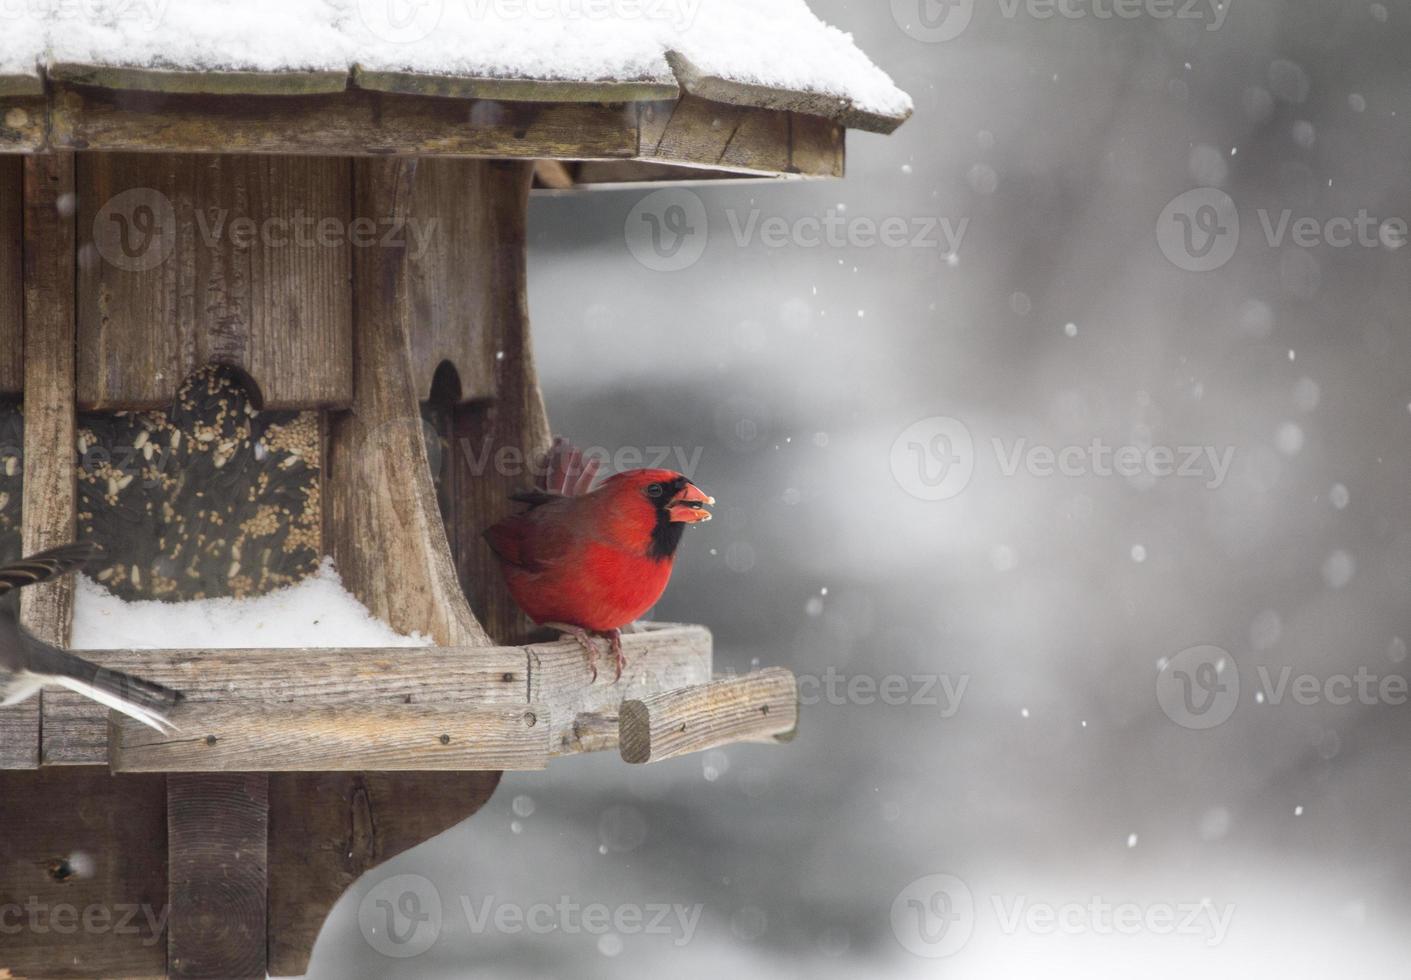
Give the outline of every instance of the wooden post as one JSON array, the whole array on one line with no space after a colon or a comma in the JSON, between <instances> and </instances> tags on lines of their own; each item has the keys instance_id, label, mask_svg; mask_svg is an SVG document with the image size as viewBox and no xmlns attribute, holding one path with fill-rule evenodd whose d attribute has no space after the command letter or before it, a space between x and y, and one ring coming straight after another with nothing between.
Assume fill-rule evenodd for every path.
<instances>
[{"instance_id":1,"label":"wooden post","mask_svg":"<svg viewBox=\"0 0 1411 980\"><path fill-rule=\"evenodd\" d=\"M23 552L28 554L73 540L76 498L75 401L75 234L74 159L70 153L27 157L24 162L23 263L24 385ZM38 636L57 645L66 644L72 609L73 577L22 590L20 620ZM39 766L41 695L0 714L0 768L33 768Z\"/></svg>"},{"instance_id":2,"label":"wooden post","mask_svg":"<svg viewBox=\"0 0 1411 980\"><path fill-rule=\"evenodd\" d=\"M267 975L266 933L266 889L268 818L268 776L263 774L194 775L174 773L167 778L167 818L170 913L168 928L168 975L173 978L209 978L213 980L263 980Z\"/></svg>"}]
</instances>

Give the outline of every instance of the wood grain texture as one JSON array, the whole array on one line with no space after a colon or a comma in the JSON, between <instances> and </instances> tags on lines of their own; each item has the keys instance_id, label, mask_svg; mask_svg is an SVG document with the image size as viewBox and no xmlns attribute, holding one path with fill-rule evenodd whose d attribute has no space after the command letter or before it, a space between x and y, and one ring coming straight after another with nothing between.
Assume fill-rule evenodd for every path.
<instances>
[{"instance_id":1,"label":"wood grain texture","mask_svg":"<svg viewBox=\"0 0 1411 980\"><path fill-rule=\"evenodd\" d=\"M452 545L461 584L482 624L499 643L524 643L534 634L534 627L511 599L494 555L482 537L485 529L517 508L508 495L533 485L536 465L550 446L551 436L534 364L528 318L526 273L527 205L534 170L531 163L498 163L486 172L488 191L481 200L489 213L473 229L483 263L466 271L490 303L485 312L489 329L494 398L478 398L455 408L452 419L450 488Z\"/></svg>"},{"instance_id":2,"label":"wood grain texture","mask_svg":"<svg viewBox=\"0 0 1411 980\"><path fill-rule=\"evenodd\" d=\"M176 978L210 978L214 980L241 980L266 977L266 889L268 822L268 776L244 773L215 776L176 774L167 777L167 832L171 913L168 932L169 977Z\"/></svg>"},{"instance_id":3,"label":"wood grain texture","mask_svg":"<svg viewBox=\"0 0 1411 980\"><path fill-rule=\"evenodd\" d=\"M641 139L638 160L667 164L688 164L741 175L785 175L799 177L842 177L846 128L825 118L723 103L688 95L678 101L638 104Z\"/></svg>"},{"instance_id":4,"label":"wood grain texture","mask_svg":"<svg viewBox=\"0 0 1411 980\"><path fill-rule=\"evenodd\" d=\"M311 950L332 904L365 872L448 829L475 813L493 795L501 773L367 773L353 775L313 773L271 775L270 839L269 942L269 969L272 976L298 976L307 972ZM351 933L334 937L338 943L365 943L354 922Z\"/></svg>"},{"instance_id":5,"label":"wood grain texture","mask_svg":"<svg viewBox=\"0 0 1411 980\"><path fill-rule=\"evenodd\" d=\"M647 698L623 701L619 713L621 758L635 764L655 762L740 741L755 741L790 733L797 726L798 702L797 683L791 672L782 668L770 668L747 675L716 681L706 685L658 694Z\"/></svg>"},{"instance_id":6,"label":"wood grain texture","mask_svg":"<svg viewBox=\"0 0 1411 980\"><path fill-rule=\"evenodd\" d=\"M355 258L354 399L352 411L337 414L330 420L329 463L324 537L347 587L378 617L402 633L423 632L442 645L488 646L492 643L475 618L459 588L429 468L418 395L412 375L404 245L358 250ZM356 213L406 223L417 165L406 160L368 160L355 163Z\"/></svg>"},{"instance_id":7,"label":"wood grain texture","mask_svg":"<svg viewBox=\"0 0 1411 980\"><path fill-rule=\"evenodd\" d=\"M850 100L823 93L753 84L705 73L679 52L669 51L666 56L683 88L692 95L718 102L822 117L845 126L883 134L890 134L909 118L912 113L893 115L862 109Z\"/></svg>"},{"instance_id":8,"label":"wood grain texture","mask_svg":"<svg viewBox=\"0 0 1411 980\"><path fill-rule=\"evenodd\" d=\"M22 291L23 231L23 160L17 156L0 156L0 395L19 394L23 386L23 295Z\"/></svg>"},{"instance_id":9,"label":"wood grain texture","mask_svg":"<svg viewBox=\"0 0 1411 980\"><path fill-rule=\"evenodd\" d=\"M713 641L709 630L702 626L676 625L623 636L627 665L620 680L614 682L610 668L602 669L595 683L580 647L559 643L528 646L530 701L544 705L549 711L552 728L551 745L556 756L580 751L581 736L574 728L583 714L613 715L626 699L644 699L666 692L708 683L712 676Z\"/></svg>"},{"instance_id":10,"label":"wood grain texture","mask_svg":"<svg viewBox=\"0 0 1411 980\"><path fill-rule=\"evenodd\" d=\"M341 92L346 88L349 72L342 70L281 71L277 72L242 71L181 70L56 62L45 67L48 78L74 84L112 89L185 94L291 96Z\"/></svg>"},{"instance_id":11,"label":"wood grain texture","mask_svg":"<svg viewBox=\"0 0 1411 980\"><path fill-rule=\"evenodd\" d=\"M116 154L82 154L78 170L81 252L78 389L81 406L99 409L155 409L169 407L184 379L210 362L234 366L254 379L265 409L345 406L351 402L351 264L350 167L348 161L327 158ZM386 230L373 228L357 240L378 241Z\"/></svg>"},{"instance_id":12,"label":"wood grain texture","mask_svg":"<svg viewBox=\"0 0 1411 980\"><path fill-rule=\"evenodd\" d=\"M633 156L636 146L635 112L630 107L586 103L549 104L459 100L352 90L334 95L264 98L122 92L74 88L59 82L50 96L50 143L55 149L344 156L430 155L500 158L623 158Z\"/></svg>"},{"instance_id":13,"label":"wood grain texture","mask_svg":"<svg viewBox=\"0 0 1411 980\"><path fill-rule=\"evenodd\" d=\"M166 927L169 909L167 894L165 776L111 776L105 770L89 768L0 773L0 908L32 904L48 911L60 905L75 908L78 928L59 933L47 917L23 920L21 930L0 935L0 976L69 978L90 977L156 977L166 975ZM91 873L78 874L75 861L91 861ZM81 926L87 914L89 928Z\"/></svg>"},{"instance_id":14,"label":"wood grain texture","mask_svg":"<svg viewBox=\"0 0 1411 980\"><path fill-rule=\"evenodd\" d=\"M629 667L618 685L605 673L592 685L581 649L571 641L525 647L344 649L168 650L83 651L83 656L104 667L141 676L184 692L188 710L199 718L204 706L265 704L321 707L397 705L508 706L539 702L548 713L555 753L565 752L562 742L578 715L587 712L615 713L623 698L708 682L711 676L711 637L702 626L661 625L623 638ZM70 691L53 691L44 699L44 765L104 765L108 763L108 714L105 708Z\"/></svg>"},{"instance_id":15,"label":"wood grain texture","mask_svg":"<svg viewBox=\"0 0 1411 980\"><path fill-rule=\"evenodd\" d=\"M501 290L521 288L516 258L523 242L520 181L524 165L476 160L432 159L419 161L408 221L422 238L407 254L407 293L413 327L409 332L416 392L422 401L431 397L433 377L444 361L456 368L460 389L458 400L493 397L495 390L495 357L499 320L508 302Z\"/></svg>"},{"instance_id":16,"label":"wood grain texture","mask_svg":"<svg viewBox=\"0 0 1411 980\"><path fill-rule=\"evenodd\" d=\"M450 98L550 103L569 102L617 103L674 98L679 94L679 86L673 81L590 81L462 76L392 71L369 71L355 67L352 79L358 87L366 90Z\"/></svg>"},{"instance_id":17,"label":"wood grain texture","mask_svg":"<svg viewBox=\"0 0 1411 980\"><path fill-rule=\"evenodd\" d=\"M419 704L512 705L528 702L527 658L523 651L504 648L477 650L462 648L319 649L83 651L85 657L107 668L136 674L183 692L190 711L201 711L193 706L262 704L319 706ZM99 765L108 763L108 709L72 692L55 691L44 705L44 765Z\"/></svg>"},{"instance_id":18,"label":"wood grain texture","mask_svg":"<svg viewBox=\"0 0 1411 980\"><path fill-rule=\"evenodd\" d=\"M76 481L74 375L74 282L73 157L65 154L25 158L23 178L24 209L23 288L24 352L27 362L24 378L24 429L22 549L26 555L73 541L76 512ZM20 620L39 637L61 646L67 643L75 580L70 576L21 591ZM0 768L32 768L38 765L43 693L22 704L0 712Z\"/></svg>"},{"instance_id":19,"label":"wood grain texture","mask_svg":"<svg viewBox=\"0 0 1411 980\"><path fill-rule=\"evenodd\" d=\"M172 734L158 732L114 711L110 717L109 762L113 772L353 772L367 770L384 772L534 770L547 768L549 753L547 713L540 705L493 706L416 704L324 707L302 705L245 703L181 706L170 715L179 732Z\"/></svg>"}]
</instances>

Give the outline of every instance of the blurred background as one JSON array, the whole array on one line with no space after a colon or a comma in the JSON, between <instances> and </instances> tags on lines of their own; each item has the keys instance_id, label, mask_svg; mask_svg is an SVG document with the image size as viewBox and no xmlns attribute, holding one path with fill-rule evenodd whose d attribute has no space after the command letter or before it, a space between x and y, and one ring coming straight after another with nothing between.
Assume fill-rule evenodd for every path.
<instances>
[{"instance_id":1,"label":"blurred background","mask_svg":"<svg viewBox=\"0 0 1411 980\"><path fill-rule=\"evenodd\" d=\"M716 521L689 534L657 619L703 622L715 631L718 671L782 663L805 679L801 736L789 747L746 746L637 769L606 755L509 776L477 818L375 872L429 877L448 911L436 947L406 961L372 953L357 926L369 879L344 898L315 950L313 977L795 977L1404 977L1411 892L1411 709L1405 705L1411 564L1411 249L1402 248L1411 211L1411 4L1239 1L1129 5L1072 0L1050 18L1043 3L810 0L916 98L916 115L891 138L854 134L843 182L696 185L709 224L699 259L677 272L654 271L633 252L629 214L647 190L541 195L532 203L531 302L542 382L556 430L587 447L680 447L696 481L720 500ZM460 910L495 903L682 907L662 931L478 931ZM840 240L745 230L756 218L842 220ZM857 228L894 217L907 222L906 245L869 243Z\"/></svg>"}]
</instances>

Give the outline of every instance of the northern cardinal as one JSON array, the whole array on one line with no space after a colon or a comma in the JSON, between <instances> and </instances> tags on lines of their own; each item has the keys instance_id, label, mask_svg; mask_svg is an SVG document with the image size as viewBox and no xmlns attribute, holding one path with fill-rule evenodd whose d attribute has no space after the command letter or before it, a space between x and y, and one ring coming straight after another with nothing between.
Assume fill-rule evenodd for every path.
<instances>
[{"instance_id":1,"label":"northern cardinal","mask_svg":"<svg viewBox=\"0 0 1411 980\"><path fill-rule=\"evenodd\" d=\"M125 674L109 670L41 641L19 623L16 610L19 588L68 574L93 557L97 550L88 544L71 544L48 550L0 567L0 635L0 709L23 702L48 684L66 687L164 733L176 730L163 713L182 699L180 694L162 686Z\"/></svg>"},{"instance_id":2,"label":"northern cardinal","mask_svg":"<svg viewBox=\"0 0 1411 980\"><path fill-rule=\"evenodd\" d=\"M619 680L625 663L620 631L654 605L667 587L684 527L711 519L705 507L716 502L679 473L663 469L630 470L611 476L595 489L591 488L600 464L558 438L549 453L547 472L538 489L512 495L511 499L530 505L528 510L500 521L484 532L488 543L498 557L510 591L520 608L535 622L573 636L587 652L594 681L597 676L597 650L591 635L607 637Z\"/></svg>"}]
</instances>

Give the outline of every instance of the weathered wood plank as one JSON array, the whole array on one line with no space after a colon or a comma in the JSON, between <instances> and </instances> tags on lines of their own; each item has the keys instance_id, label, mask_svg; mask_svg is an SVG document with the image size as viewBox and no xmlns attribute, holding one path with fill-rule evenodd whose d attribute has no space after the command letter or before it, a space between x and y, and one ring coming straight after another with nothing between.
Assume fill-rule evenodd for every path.
<instances>
[{"instance_id":1,"label":"weathered wood plank","mask_svg":"<svg viewBox=\"0 0 1411 980\"><path fill-rule=\"evenodd\" d=\"M352 399L351 242L378 243L388 228L356 229L350 218L350 163L330 158L116 154L82 154L77 178L83 246L79 317L79 401L86 409L168 408L185 378L207 362L232 365L254 379L266 409L346 406Z\"/></svg>"},{"instance_id":2,"label":"weathered wood plank","mask_svg":"<svg viewBox=\"0 0 1411 980\"><path fill-rule=\"evenodd\" d=\"M299 976L307 973L310 953L332 903L367 871L470 817L492 796L501 773L366 773L354 774L295 773L271 776L269 923L269 970L272 976ZM351 932L333 938L340 943L365 943L354 923Z\"/></svg>"},{"instance_id":3,"label":"weathered wood plank","mask_svg":"<svg viewBox=\"0 0 1411 980\"><path fill-rule=\"evenodd\" d=\"M23 552L29 554L73 540L76 512L74 369L74 239L73 158L69 154L25 158L23 179L24 207L23 303L25 372L24 393L23 526ZM59 645L66 644L72 609L73 580L72 576L21 591L20 620L39 637ZM42 694L0 713L0 768L33 768L39 764Z\"/></svg>"},{"instance_id":4,"label":"weathered wood plank","mask_svg":"<svg viewBox=\"0 0 1411 980\"><path fill-rule=\"evenodd\" d=\"M85 657L109 669L135 674L183 692L191 712L201 713L197 706L295 703L315 707L392 704L508 705L528 702L528 656L515 648L407 648L376 650L318 649L83 651ZM99 765L108 763L108 709L70 691L49 692L44 705L44 765Z\"/></svg>"},{"instance_id":5,"label":"weathered wood plank","mask_svg":"<svg viewBox=\"0 0 1411 980\"><path fill-rule=\"evenodd\" d=\"M0 976L33 977L157 977L166 975L166 928L168 919L165 775L113 776L99 768L0 773L0 909L36 909L16 922L11 912L0 935ZM56 929L52 915L60 905L76 910L78 917L72 928Z\"/></svg>"},{"instance_id":6,"label":"weathered wood plank","mask_svg":"<svg viewBox=\"0 0 1411 980\"><path fill-rule=\"evenodd\" d=\"M816 117L796 114L790 117L789 172L805 176L829 178L840 178L844 176L846 152L846 130L838 124Z\"/></svg>"},{"instance_id":7,"label":"weathered wood plank","mask_svg":"<svg viewBox=\"0 0 1411 980\"><path fill-rule=\"evenodd\" d=\"M112 89L178 94L268 96L293 96L342 92L347 86L350 73L344 69L270 72L183 70L57 62L47 66L46 73L51 79L74 84Z\"/></svg>"},{"instance_id":8,"label":"weathered wood plank","mask_svg":"<svg viewBox=\"0 0 1411 980\"><path fill-rule=\"evenodd\" d=\"M664 692L710 683L712 675L713 642L710 631L702 626L676 625L623 636L627 664L620 680L615 682L605 644L598 679L594 682L583 651L575 644L532 645L528 647L530 700L547 707L553 728L551 742L556 756L580 751L575 725L582 714L614 715L626 699L645 699Z\"/></svg>"},{"instance_id":9,"label":"weathered wood plank","mask_svg":"<svg viewBox=\"0 0 1411 980\"><path fill-rule=\"evenodd\" d=\"M593 103L619 103L676 98L681 90L674 81L632 80L573 81L521 78L459 76L393 71L369 71L355 66L352 79L358 87L366 90L447 98L552 103L588 102Z\"/></svg>"},{"instance_id":10,"label":"weathered wood plank","mask_svg":"<svg viewBox=\"0 0 1411 980\"><path fill-rule=\"evenodd\" d=\"M257 98L122 92L73 88L60 83L51 95L50 141L53 148L152 152L291 154L331 156L436 155L502 158L623 158L632 156L636 147L635 111L631 107L581 103L553 104L458 100L353 90L335 95Z\"/></svg>"},{"instance_id":11,"label":"weathered wood plank","mask_svg":"<svg viewBox=\"0 0 1411 980\"><path fill-rule=\"evenodd\" d=\"M23 294L22 290L23 232L23 163L19 156L0 156L0 394L19 394L23 385Z\"/></svg>"},{"instance_id":12,"label":"weathered wood plank","mask_svg":"<svg viewBox=\"0 0 1411 980\"><path fill-rule=\"evenodd\" d=\"M378 617L404 633L419 631L446 645L490 646L491 641L474 617L456 581L455 570L430 473L417 393L413 386L405 264L406 241L396 246L358 250L355 259L355 393L352 411L333 416L330 426L325 536L346 586ZM414 160L359 161L355 164L356 212L360 216L406 223L417 168Z\"/></svg>"},{"instance_id":13,"label":"weathered wood plank","mask_svg":"<svg viewBox=\"0 0 1411 980\"><path fill-rule=\"evenodd\" d=\"M528 704L501 706L419 704L317 706L251 703L181 706L170 715L179 732L162 734L115 712L110 716L110 766L113 772L353 772L365 770L382 772L533 770L547 769L549 754L548 714L541 706Z\"/></svg>"},{"instance_id":14,"label":"weathered wood plank","mask_svg":"<svg viewBox=\"0 0 1411 980\"><path fill-rule=\"evenodd\" d=\"M890 115L860 108L850 100L824 93L759 85L725 78L704 72L679 52L669 51L667 58L683 88L694 96L718 102L820 117L848 127L889 135L910 117L910 111L902 115Z\"/></svg>"},{"instance_id":15,"label":"weathered wood plank","mask_svg":"<svg viewBox=\"0 0 1411 980\"><path fill-rule=\"evenodd\" d=\"M7 93L0 88L0 154L33 152L47 146L46 126L48 109L45 97L38 92L29 93L21 92Z\"/></svg>"},{"instance_id":16,"label":"weathered wood plank","mask_svg":"<svg viewBox=\"0 0 1411 980\"><path fill-rule=\"evenodd\" d=\"M167 778L167 831L171 912L168 933L169 976L178 979L241 980L266 977L266 888L268 821L268 776L242 773L216 776L173 774Z\"/></svg>"},{"instance_id":17,"label":"weathered wood plank","mask_svg":"<svg viewBox=\"0 0 1411 980\"><path fill-rule=\"evenodd\" d=\"M514 274L522 215L514 211L520 197L518 182L524 165L475 160L431 159L419 161L407 224L416 231L407 254L407 296L414 328L409 331L415 387L420 400L429 399L436 370L445 361L455 367L460 385L459 399L486 398L495 394L495 342L499 328L498 316L511 301L498 291L520 285Z\"/></svg>"},{"instance_id":18,"label":"weathered wood plank","mask_svg":"<svg viewBox=\"0 0 1411 980\"><path fill-rule=\"evenodd\" d=\"M782 668L770 668L740 677L724 679L705 685L622 702L619 714L621 756L628 763L641 764L663 760L740 741L755 741L792 732L797 724L798 703L797 684L792 673Z\"/></svg>"}]
</instances>

